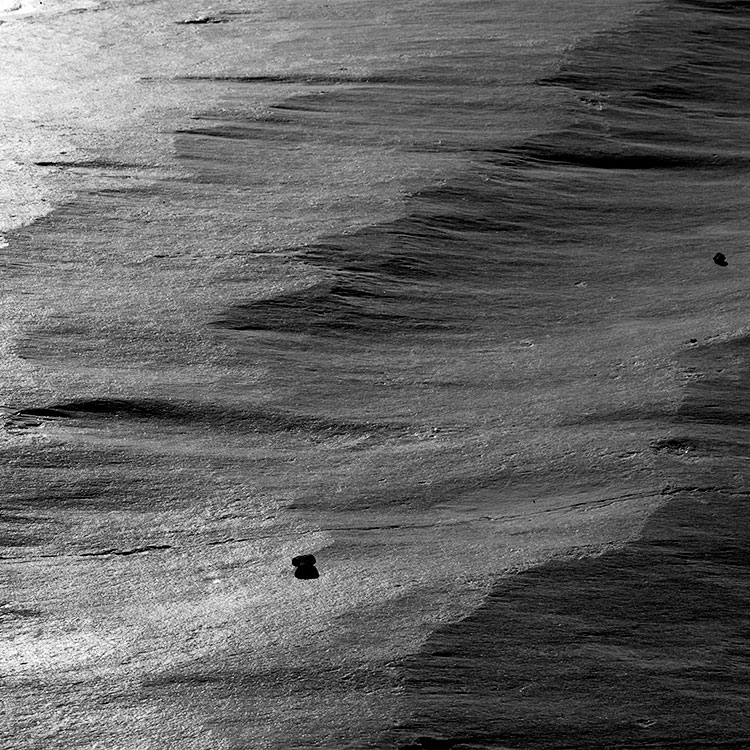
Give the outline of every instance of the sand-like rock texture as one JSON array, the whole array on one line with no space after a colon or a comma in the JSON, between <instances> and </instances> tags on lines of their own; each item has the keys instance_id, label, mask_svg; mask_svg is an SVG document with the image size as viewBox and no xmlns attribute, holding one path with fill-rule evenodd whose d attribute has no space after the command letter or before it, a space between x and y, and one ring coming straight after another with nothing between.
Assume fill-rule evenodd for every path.
<instances>
[{"instance_id":1,"label":"sand-like rock texture","mask_svg":"<svg viewBox=\"0 0 750 750\"><path fill-rule=\"evenodd\" d=\"M0 646L3 747L51 749L397 748L671 746L742 747L750 734L741 707L747 698L741 634L746 626L745 401L747 323L748 14L740 4L603 1L470 3L248 2L26 2L1 14L0 192ZM315 555L313 571L289 564L298 555Z\"/></svg>"}]
</instances>

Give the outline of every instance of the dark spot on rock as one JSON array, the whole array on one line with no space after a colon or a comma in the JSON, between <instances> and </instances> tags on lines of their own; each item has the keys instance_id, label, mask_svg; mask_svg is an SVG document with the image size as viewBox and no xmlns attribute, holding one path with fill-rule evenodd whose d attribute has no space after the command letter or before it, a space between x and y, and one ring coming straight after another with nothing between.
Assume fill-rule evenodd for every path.
<instances>
[{"instance_id":1,"label":"dark spot on rock","mask_svg":"<svg viewBox=\"0 0 750 750\"><path fill-rule=\"evenodd\" d=\"M292 560L292 564L295 568L294 574L297 579L314 579L319 577L319 572L315 566L316 560L315 556L311 554L304 554L293 557Z\"/></svg>"},{"instance_id":2,"label":"dark spot on rock","mask_svg":"<svg viewBox=\"0 0 750 750\"><path fill-rule=\"evenodd\" d=\"M729 265L724 254L718 251L713 257L714 263L720 266L725 267Z\"/></svg>"},{"instance_id":3,"label":"dark spot on rock","mask_svg":"<svg viewBox=\"0 0 750 750\"><path fill-rule=\"evenodd\" d=\"M295 568L294 576L299 579L307 580L308 579L315 579L319 577L319 572L314 564L302 564Z\"/></svg>"},{"instance_id":4,"label":"dark spot on rock","mask_svg":"<svg viewBox=\"0 0 750 750\"><path fill-rule=\"evenodd\" d=\"M296 567L302 565L308 564L311 565L315 565L317 559L311 554L304 554L292 558L292 565Z\"/></svg>"}]
</instances>

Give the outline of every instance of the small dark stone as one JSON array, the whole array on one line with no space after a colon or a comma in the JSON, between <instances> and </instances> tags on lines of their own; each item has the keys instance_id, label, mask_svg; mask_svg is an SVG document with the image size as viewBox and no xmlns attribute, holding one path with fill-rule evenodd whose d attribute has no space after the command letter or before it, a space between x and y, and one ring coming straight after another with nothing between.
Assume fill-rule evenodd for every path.
<instances>
[{"instance_id":1,"label":"small dark stone","mask_svg":"<svg viewBox=\"0 0 750 750\"><path fill-rule=\"evenodd\" d=\"M728 263L724 254L718 251L713 257L713 261L718 265L724 267L728 266Z\"/></svg>"},{"instance_id":2,"label":"small dark stone","mask_svg":"<svg viewBox=\"0 0 750 750\"><path fill-rule=\"evenodd\" d=\"M308 564L314 566L316 562L316 558L311 554L304 554L292 558L292 565L296 567L302 565Z\"/></svg>"},{"instance_id":3,"label":"small dark stone","mask_svg":"<svg viewBox=\"0 0 750 750\"><path fill-rule=\"evenodd\" d=\"M319 577L319 572L314 564L301 564L295 568L294 575L296 578L305 580L308 579L315 579Z\"/></svg>"}]
</instances>

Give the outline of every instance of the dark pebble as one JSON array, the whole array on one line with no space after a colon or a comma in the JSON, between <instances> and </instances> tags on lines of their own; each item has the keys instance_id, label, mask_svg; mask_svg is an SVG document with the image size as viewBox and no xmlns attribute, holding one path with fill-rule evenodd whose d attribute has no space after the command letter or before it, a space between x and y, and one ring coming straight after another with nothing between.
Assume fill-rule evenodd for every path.
<instances>
[{"instance_id":1,"label":"dark pebble","mask_svg":"<svg viewBox=\"0 0 750 750\"><path fill-rule=\"evenodd\" d=\"M718 265L724 267L728 266L728 262L726 261L726 257L723 253L719 252L713 256L713 261Z\"/></svg>"},{"instance_id":2,"label":"dark pebble","mask_svg":"<svg viewBox=\"0 0 750 750\"><path fill-rule=\"evenodd\" d=\"M319 576L319 572L314 564L303 564L296 567L294 572L294 576L299 579L317 579Z\"/></svg>"},{"instance_id":3,"label":"dark pebble","mask_svg":"<svg viewBox=\"0 0 750 750\"><path fill-rule=\"evenodd\" d=\"M292 559L292 565L296 567L302 565L308 564L311 565L315 565L317 559L311 554L302 555L296 556Z\"/></svg>"}]
</instances>

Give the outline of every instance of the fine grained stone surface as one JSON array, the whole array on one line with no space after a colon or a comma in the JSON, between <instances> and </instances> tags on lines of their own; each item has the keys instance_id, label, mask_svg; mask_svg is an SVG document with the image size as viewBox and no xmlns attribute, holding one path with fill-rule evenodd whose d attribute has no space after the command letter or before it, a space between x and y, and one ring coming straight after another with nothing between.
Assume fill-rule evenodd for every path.
<instances>
[{"instance_id":1,"label":"fine grained stone surface","mask_svg":"<svg viewBox=\"0 0 750 750\"><path fill-rule=\"evenodd\" d=\"M605 607L641 597L647 634L659 603L633 585L652 563L668 583L687 585L706 522L721 568L699 568L700 576L724 575L743 547L718 543L732 531L715 521L743 492L742 460L715 465L727 444L742 445L744 405L714 394L739 378L747 283L743 264L747 214L739 169L747 160L743 66L725 65L720 119L707 118L716 84L700 87L698 115L638 71L667 71L696 70L719 24L708 4L672 4L669 17L631 36L633 2L510 3L227 3L219 9L170 1L100 5L60 1L37 15L4 16L1 84L24 118L1 113L3 204L0 390L2 743L13 748L313 748L488 745L492 717L515 722L530 700L531 720L510 738L533 747L585 691L587 670L634 657L640 675L655 652L628 653ZM660 708L643 712L633 691L617 704L625 741L660 737L670 696L682 696L685 662L679 663ZM318 580L297 581L288 562L311 549L321 563ZM688 624L672 631L702 645L701 670L717 652ZM570 733L601 740L586 722L603 707L594 699L581 725L566 717ZM726 625L728 662L743 620L737 608ZM721 55L741 54L746 41L739 31L720 43ZM717 230L732 268L711 264ZM686 387L705 384L687 412ZM491 679L498 692L484 693L472 680ZM616 34L575 42L619 23ZM688 427L695 422L717 424L716 434ZM678 36L652 43L657 27ZM624 629L642 623L618 610ZM226 23L179 23L219 15ZM562 652L558 623L571 626ZM725 736L741 742L742 723ZM743 29L737 5L731 28Z\"/></svg>"}]
</instances>

